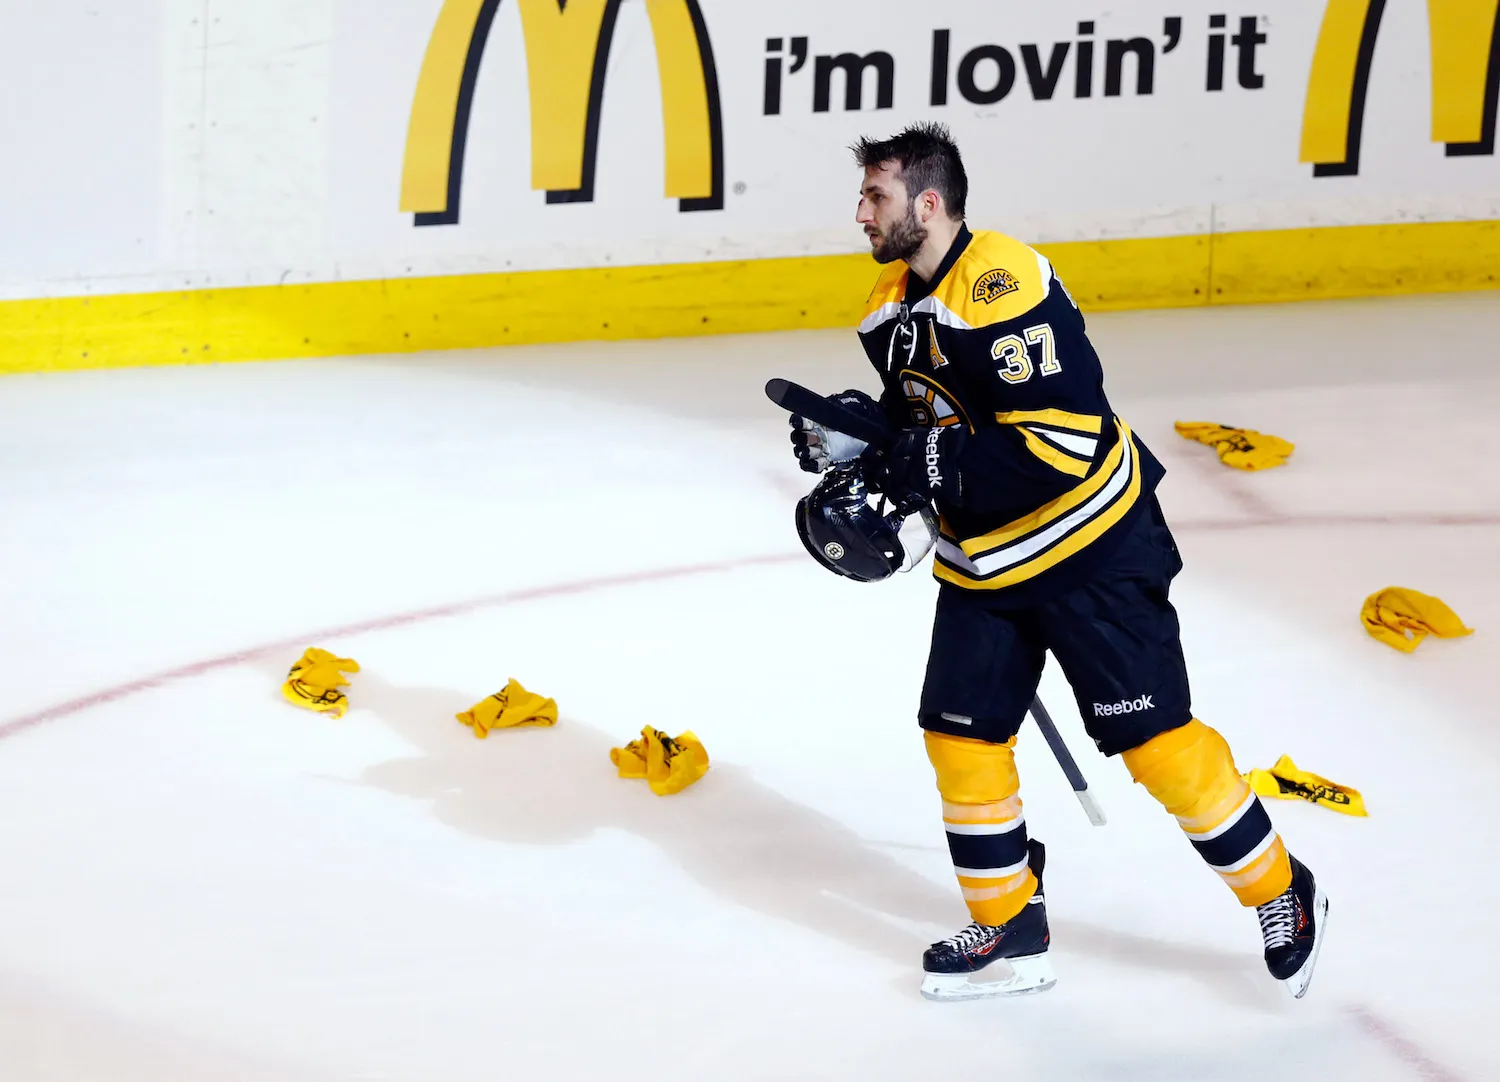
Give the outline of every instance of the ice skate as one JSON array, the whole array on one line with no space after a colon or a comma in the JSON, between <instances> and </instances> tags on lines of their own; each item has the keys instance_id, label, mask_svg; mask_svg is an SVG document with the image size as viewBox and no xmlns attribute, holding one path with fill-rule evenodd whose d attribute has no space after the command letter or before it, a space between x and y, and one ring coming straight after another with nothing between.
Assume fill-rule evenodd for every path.
<instances>
[{"instance_id":1,"label":"ice skate","mask_svg":"<svg viewBox=\"0 0 1500 1082\"><path fill-rule=\"evenodd\" d=\"M1328 901L1322 890L1318 888L1311 872L1295 858L1290 858L1293 873L1291 886L1281 895L1257 908L1265 946L1264 960L1272 976L1283 983L1294 997L1302 998L1310 984L1326 928Z\"/></svg>"},{"instance_id":2,"label":"ice skate","mask_svg":"<svg viewBox=\"0 0 1500 1082\"><path fill-rule=\"evenodd\" d=\"M920 993L930 1000L953 1001L1025 994L1046 991L1056 980L1047 952L1050 939L1042 887L1044 847L1033 840L1030 847L1030 866L1038 882L1037 891L1018 915L1002 925L992 926L973 923L954 936L932 945L923 955L924 979Z\"/></svg>"}]
</instances>

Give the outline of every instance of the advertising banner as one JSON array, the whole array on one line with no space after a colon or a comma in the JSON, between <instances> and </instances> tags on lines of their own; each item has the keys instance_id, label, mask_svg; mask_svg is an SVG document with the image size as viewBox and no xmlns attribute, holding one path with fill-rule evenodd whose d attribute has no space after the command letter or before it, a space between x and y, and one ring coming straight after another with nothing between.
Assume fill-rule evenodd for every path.
<instances>
[{"instance_id":1,"label":"advertising banner","mask_svg":"<svg viewBox=\"0 0 1500 1082\"><path fill-rule=\"evenodd\" d=\"M60 0L28 9L1 48L11 109L0 121L12 162L0 225L0 300L39 302L1 314L14 354L43 349L55 364L78 363L80 326L108 353L141 307L129 301L80 314L61 300L153 294L157 341L124 349L231 356L525 341L557 336L527 314L564 312L567 294L610 280L636 308L673 309L642 268L678 268L665 277L721 282L667 321L636 320L630 334L818 325L835 317L816 295L789 322L779 301L759 323L718 319L717 308L753 274L812 290L831 274L845 290L865 241L853 218L859 179L849 144L924 120L948 124L960 144L971 180L970 221L1045 246L1071 245L1082 292L1109 306L1289 296L1293 283L1265 280L1279 261L1310 263L1305 295L1348 295L1399 280L1406 289L1486 286L1479 254L1499 250L1500 170L1496 157L1500 0L1257 0L1250 5L934 0L919 6L831 0L214 0L124 0L104 7ZM497 313L461 315L442 332L414 331L389 294L353 283L410 282L411 303L468 313L495 288L473 276L501 276L527 309L500 312L504 335L479 329ZM360 336L326 323L328 307L387 305L390 327ZM233 294L233 290L347 287L329 295ZM532 272L591 272L595 278L517 278ZM1124 284L1125 265L1147 262L1140 279ZM742 269L764 260L794 260L785 268Z\"/></svg>"}]
</instances>

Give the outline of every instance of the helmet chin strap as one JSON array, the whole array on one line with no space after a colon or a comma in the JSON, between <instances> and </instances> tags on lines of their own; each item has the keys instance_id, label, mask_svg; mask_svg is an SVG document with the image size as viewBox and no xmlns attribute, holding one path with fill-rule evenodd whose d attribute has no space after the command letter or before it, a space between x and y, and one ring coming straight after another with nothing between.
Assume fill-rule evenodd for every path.
<instances>
[{"instance_id":1,"label":"helmet chin strap","mask_svg":"<svg viewBox=\"0 0 1500 1082\"><path fill-rule=\"evenodd\" d=\"M903 551L903 564L897 571L908 572L920 564L935 546L939 533L936 515L929 504L925 504L913 513L903 517L898 535Z\"/></svg>"}]
</instances>

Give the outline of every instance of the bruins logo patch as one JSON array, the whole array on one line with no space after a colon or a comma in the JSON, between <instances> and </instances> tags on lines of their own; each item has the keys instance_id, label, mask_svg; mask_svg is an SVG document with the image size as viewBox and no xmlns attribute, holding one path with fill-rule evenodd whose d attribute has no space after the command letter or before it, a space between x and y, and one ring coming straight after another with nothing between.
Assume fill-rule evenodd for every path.
<instances>
[{"instance_id":1,"label":"bruins logo patch","mask_svg":"<svg viewBox=\"0 0 1500 1082\"><path fill-rule=\"evenodd\" d=\"M974 288L973 301L978 302L991 303L1000 297L1018 290L1021 286L1015 276L1005 269L997 268L985 272L977 281Z\"/></svg>"}]
</instances>

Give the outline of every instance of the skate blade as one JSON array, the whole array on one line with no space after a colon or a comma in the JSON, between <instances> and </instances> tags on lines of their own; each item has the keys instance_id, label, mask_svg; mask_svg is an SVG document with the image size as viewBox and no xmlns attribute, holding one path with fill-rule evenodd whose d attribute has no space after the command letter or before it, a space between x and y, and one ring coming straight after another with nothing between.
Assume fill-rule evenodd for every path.
<instances>
[{"instance_id":1,"label":"skate blade","mask_svg":"<svg viewBox=\"0 0 1500 1082\"><path fill-rule=\"evenodd\" d=\"M1327 912L1329 908L1328 901L1321 888L1315 886L1314 908L1315 920L1315 932L1313 948L1306 962L1297 972L1282 982L1293 997L1299 999L1305 995L1311 982L1314 970L1326 933Z\"/></svg>"},{"instance_id":2,"label":"skate blade","mask_svg":"<svg viewBox=\"0 0 1500 1082\"><path fill-rule=\"evenodd\" d=\"M958 1001L1032 994L1047 990L1057 982L1047 954L1001 960L981 972L969 974L926 974L920 990L923 997L935 1001ZM1009 973L993 973L994 968L1008 964Z\"/></svg>"}]
</instances>

